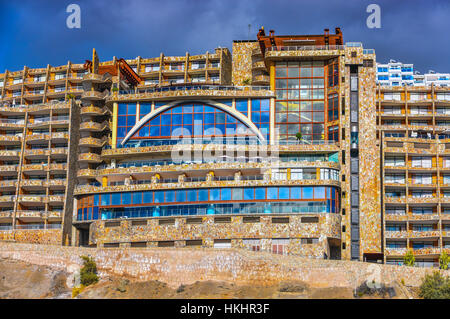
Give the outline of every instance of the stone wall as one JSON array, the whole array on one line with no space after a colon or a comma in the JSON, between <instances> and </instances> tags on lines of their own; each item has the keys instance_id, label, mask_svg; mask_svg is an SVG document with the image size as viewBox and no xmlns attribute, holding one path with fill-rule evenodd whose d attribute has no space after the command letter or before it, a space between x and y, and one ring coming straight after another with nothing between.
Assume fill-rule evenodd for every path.
<instances>
[{"instance_id":1,"label":"stone wall","mask_svg":"<svg viewBox=\"0 0 450 319\"><path fill-rule=\"evenodd\" d=\"M62 231L58 229L54 229L42 230L18 230L0 231L0 241L9 241L19 243L49 244L54 245L60 245L62 242Z\"/></svg>"},{"instance_id":2,"label":"stone wall","mask_svg":"<svg viewBox=\"0 0 450 319\"><path fill-rule=\"evenodd\" d=\"M422 277L434 270L422 268L364 263L360 262L326 260L302 258L297 256L285 256L262 252L253 252L240 249L180 248L135 248L131 249L117 248L99 249L23 244L0 243L0 258L8 258L34 264L47 266L73 273L76 265L82 265L80 255L90 255L95 259L101 276L109 274L127 276L141 281L148 280L157 280L167 283L170 287L175 288L182 284L191 284L197 281L215 280L242 285L269 286L284 281L292 281L297 280L304 281L312 287L354 287L367 280L388 284L396 280L401 281L410 286L416 286L420 285Z\"/></svg>"},{"instance_id":3,"label":"stone wall","mask_svg":"<svg viewBox=\"0 0 450 319\"><path fill-rule=\"evenodd\" d=\"M259 47L259 42L234 42L232 48L232 83L237 86L244 85L244 81L247 79L252 80L252 50Z\"/></svg>"}]
</instances>

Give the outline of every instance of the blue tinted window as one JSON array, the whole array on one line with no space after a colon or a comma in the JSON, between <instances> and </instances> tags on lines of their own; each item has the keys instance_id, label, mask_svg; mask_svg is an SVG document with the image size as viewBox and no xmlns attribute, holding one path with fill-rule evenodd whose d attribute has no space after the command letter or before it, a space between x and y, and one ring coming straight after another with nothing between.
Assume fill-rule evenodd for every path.
<instances>
[{"instance_id":1,"label":"blue tinted window","mask_svg":"<svg viewBox=\"0 0 450 319\"><path fill-rule=\"evenodd\" d=\"M132 196L133 198L133 204L141 204L142 202L142 193L140 192L134 192Z\"/></svg>"},{"instance_id":2,"label":"blue tinted window","mask_svg":"<svg viewBox=\"0 0 450 319\"><path fill-rule=\"evenodd\" d=\"M192 202L198 201L197 200L197 191L195 190L187 190L187 201Z\"/></svg>"},{"instance_id":3,"label":"blue tinted window","mask_svg":"<svg viewBox=\"0 0 450 319\"><path fill-rule=\"evenodd\" d=\"M255 188L255 200L264 200L266 195L265 192L265 188L263 187L257 187L259 188Z\"/></svg>"},{"instance_id":4,"label":"blue tinted window","mask_svg":"<svg viewBox=\"0 0 450 319\"><path fill-rule=\"evenodd\" d=\"M243 198L243 192L242 188L233 188L232 191L232 200L242 200Z\"/></svg>"},{"instance_id":5,"label":"blue tinted window","mask_svg":"<svg viewBox=\"0 0 450 319\"><path fill-rule=\"evenodd\" d=\"M325 199L325 187L315 187L314 192L314 199Z\"/></svg>"},{"instance_id":6,"label":"blue tinted window","mask_svg":"<svg viewBox=\"0 0 450 319\"><path fill-rule=\"evenodd\" d=\"M220 189L211 189L210 192L210 200L212 201L216 200L220 200Z\"/></svg>"},{"instance_id":7,"label":"blue tinted window","mask_svg":"<svg viewBox=\"0 0 450 319\"><path fill-rule=\"evenodd\" d=\"M176 201L179 202L185 202L186 200L186 191L184 190L180 190L176 191Z\"/></svg>"},{"instance_id":8,"label":"blue tinted window","mask_svg":"<svg viewBox=\"0 0 450 319\"><path fill-rule=\"evenodd\" d=\"M166 191L165 194L165 202L174 202L175 200L174 191Z\"/></svg>"},{"instance_id":9,"label":"blue tinted window","mask_svg":"<svg viewBox=\"0 0 450 319\"><path fill-rule=\"evenodd\" d=\"M293 199L301 199L301 187L292 187L291 190L291 194L290 198Z\"/></svg>"},{"instance_id":10,"label":"blue tinted window","mask_svg":"<svg viewBox=\"0 0 450 319\"><path fill-rule=\"evenodd\" d=\"M93 205L96 206L98 206L99 202L99 195L94 195L94 201Z\"/></svg>"},{"instance_id":11,"label":"blue tinted window","mask_svg":"<svg viewBox=\"0 0 450 319\"><path fill-rule=\"evenodd\" d=\"M199 189L198 192L198 200L201 201L206 201L210 200L208 198L208 190L206 189Z\"/></svg>"},{"instance_id":12,"label":"blue tinted window","mask_svg":"<svg viewBox=\"0 0 450 319\"><path fill-rule=\"evenodd\" d=\"M278 188L276 187L271 187L267 188L267 199L278 199Z\"/></svg>"},{"instance_id":13,"label":"blue tinted window","mask_svg":"<svg viewBox=\"0 0 450 319\"><path fill-rule=\"evenodd\" d=\"M225 188L221 190L221 200L223 201L227 200L225 201L231 200L231 189L229 188Z\"/></svg>"},{"instance_id":14,"label":"blue tinted window","mask_svg":"<svg viewBox=\"0 0 450 319\"><path fill-rule=\"evenodd\" d=\"M151 112L151 104L147 103L143 103L143 105L141 102L140 107L140 118L141 118Z\"/></svg>"},{"instance_id":15,"label":"blue tinted window","mask_svg":"<svg viewBox=\"0 0 450 319\"><path fill-rule=\"evenodd\" d=\"M143 197L143 203L153 203L153 192L144 192Z\"/></svg>"},{"instance_id":16,"label":"blue tinted window","mask_svg":"<svg viewBox=\"0 0 450 319\"><path fill-rule=\"evenodd\" d=\"M289 187L279 187L279 199L289 199Z\"/></svg>"},{"instance_id":17,"label":"blue tinted window","mask_svg":"<svg viewBox=\"0 0 450 319\"><path fill-rule=\"evenodd\" d=\"M261 110L260 101L259 99L253 99L251 102L251 106L252 112L255 111L259 111Z\"/></svg>"},{"instance_id":18,"label":"blue tinted window","mask_svg":"<svg viewBox=\"0 0 450 319\"><path fill-rule=\"evenodd\" d=\"M127 104L122 104L122 103L118 105L118 113L119 115L123 115L127 114Z\"/></svg>"},{"instance_id":19,"label":"blue tinted window","mask_svg":"<svg viewBox=\"0 0 450 319\"><path fill-rule=\"evenodd\" d=\"M154 194L154 202L157 203L164 203L164 191L155 191Z\"/></svg>"},{"instance_id":20,"label":"blue tinted window","mask_svg":"<svg viewBox=\"0 0 450 319\"><path fill-rule=\"evenodd\" d=\"M140 137L144 137L149 135L149 128L148 126L144 126L139 130L138 135ZM157 129L157 134L154 134L158 136L159 134L159 127L156 127ZM154 128L155 128L155 127L151 127Z\"/></svg>"},{"instance_id":21,"label":"blue tinted window","mask_svg":"<svg viewBox=\"0 0 450 319\"><path fill-rule=\"evenodd\" d=\"M183 124L193 124L193 118L192 114L184 114L183 117Z\"/></svg>"},{"instance_id":22,"label":"blue tinted window","mask_svg":"<svg viewBox=\"0 0 450 319\"><path fill-rule=\"evenodd\" d=\"M303 199L313 199L313 188L311 187L304 187L303 190Z\"/></svg>"},{"instance_id":23,"label":"blue tinted window","mask_svg":"<svg viewBox=\"0 0 450 319\"><path fill-rule=\"evenodd\" d=\"M119 116L118 119L118 126L126 126L127 124L126 125L127 117L125 116Z\"/></svg>"},{"instance_id":24,"label":"blue tinted window","mask_svg":"<svg viewBox=\"0 0 450 319\"><path fill-rule=\"evenodd\" d=\"M127 126L134 126L136 122L136 118L133 116L128 116L127 119Z\"/></svg>"},{"instance_id":25,"label":"blue tinted window","mask_svg":"<svg viewBox=\"0 0 450 319\"><path fill-rule=\"evenodd\" d=\"M98 207L94 207L93 210L93 219L96 220L97 220L99 215L98 216L99 210L99 208Z\"/></svg>"},{"instance_id":26,"label":"blue tinted window","mask_svg":"<svg viewBox=\"0 0 450 319\"><path fill-rule=\"evenodd\" d=\"M106 206L110 205L110 194L102 194L101 197L101 204L102 206Z\"/></svg>"},{"instance_id":27,"label":"blue tinted window","mask_svg":"<svg viewBox=\"0 0 450 319\"><path fill-rule=\"evenodd\" d=\"M254 198L254 188L244 188L244 200L253 200Z\"/></svg>"},{"instance_id":28,"label":"blue tinted window","mask_svg":"<svg viewBox=\"0 0 450 319\"><path fill-rule=\"evenodd\" d=\"M114 193L110 196L112 197L111 200L111 205L121 205L121 194L119 193Z\"/></svg>"},{"instance_id":29,"label":"blue tinted window","mask_svg":"<svg viewBox=\"0 0 450 319\"><path fill-rule=\"evenodd\" d=\"M270 110L270 100L268 99L263 99L265 100L261 100L261 111L265 112L269 112Z\"/></svg>"},{"instance_id":30,"label":"blue tinted window","mask_svg":"<svg viewBox=\"0 0 450 319\"><path fill-rule=\"evenodd\" d=\"M245 115L247 115L248 109L248 100L246 99L237 99L236 102L236 110L244 114Z\"/></svg>"},{"instance_id":31,"label":"blue tinted window","mask_svg":"<svg viewBox=\"0 0 450 319\"><path fill-rule=\"evenodd\" d=\"M136 104L128 104L128 115L135 115L136 113Z\"/></svg>"},{"instance_id":32,"label":"blue tinted window","mask_svg":"<svg viewBox=\"0 0 450 319\"><path fill-rule=\"evenodd\" d=\"M131 203L131 193L123 193L122 196L122 205L130 205Z\"/></svg>"}]
</instances>

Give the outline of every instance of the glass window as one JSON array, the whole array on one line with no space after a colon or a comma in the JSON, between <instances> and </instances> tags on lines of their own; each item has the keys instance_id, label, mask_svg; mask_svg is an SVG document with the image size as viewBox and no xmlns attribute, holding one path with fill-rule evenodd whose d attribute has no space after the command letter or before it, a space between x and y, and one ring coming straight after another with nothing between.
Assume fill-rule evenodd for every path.
<instances>
[{"instance_id":1,"label":"glass window","mask_svg":"<svg viewBox=\"0 0 450 319\"><path fill-rule=\"evenodd\" d=\"M221 199L222 201L226 201L231 200L231 189L229 188L223 188L225 189L221 189Z\"/></svg>"},{"instance_id":2,"label":"glass window","mask_svg":"<svg viewBox=\"0 0 450 319\"><path fill-rule=\"evenodd\" d=\"M143 195L143 203L153 203L153 192L144 192Z\"/></svg>"},{"instance_id":3,"label":"glass window","mask_svg":"<svg viewBox=\"0 0 450 319\"><path fill-rule=\"evenodd\" d=\"M276 187L271 187L267 188L267 199L278 199L278 188Z\"/></svg>"},{"instance_id":4,"label":"glass window","mask_svg":"<svg viewBox=\"0 0 450 319\"><path fill-rule=\"evenodd\" d=\"M279 199L289 199L289 187L279 187Z\"/></svg>"},{"instance_id":5,"label":"glass window","mask_svg":"<svg viewBox=\"0 0 450 319\"><path fill-rule=\"evenodd\" d=\"M232 200L242 200L243 198L243 192L242 188L233 188L232 191Z\"/></svg>"},{"instance_id":6,"label":"glass window","mask_svg":"<svg viewBox=\"0 0 450 319\"><path fill-rule=\"evenodd\" d=\"M168 202L174 202L175 200L175 192L173 191L165 191L165 200L166 204Z\"/></svg>"},{"instance_id":7,"label":"glass window","mask_svg":"<svg viewBox=\"0 0 450 319\"><path fill-rule=\"evenodd\" d=\"M302 199L313 199L313 187L304 187L303 190L303 194Z\"/></svg>"},{"instance_id":8,"label":"glass window","mask_svg":"<svg viewBox=\"0 0 450 319\"><path fill-rule=\"evenodd\" d=\"M314 190L314 199L325 199L325 187L315 187Z\"/></svg>"},{"instance_id":9,"label":"glass window","mask_svg":"<svg viewBox=\"0 0 450 319\"><path fill-rule=\"evenodd\" d=\"M209 200L208 195L208 190L206 189L199 189L198 192L198 200L201 201L207 201Z\"/></svg>"},{"instance_id":10,"label":"glass window","mask_svg":"<svg viewBox=\"0 0 450 319\"><path fill-rule=\"evenodd\" d=\"M195 190L187 190L187 201L190 202L196 202L197 200L197 191Z\"/></svg>"},{"instance_id":11,"label":"glass window","mask_svg":"<svg viewBox=\"0 0 450 319\"><path fill-rule=\"evenodd\" d=\"M142 202L142 193L140 192L134 192L132 196L133 198L133 204L141 204Z\"/></svg>"},{"instance_id":12,"label":"glass window","mask_svg":"<svg viewBox=\"0 0 450 319\"><path fill-rule=\"evenodd\" d=\"M113 193L111 196L111 205L121 205L121 194L119 193Z\"/></svg>"},{"instance_id":13,"label":"glass window","mask_svg":"<svg viewBox=\"0 0 450 319\"><path fill-rule=\"evenodd\" d=\"M123 193L122 196L122 205L130 205L131 203L131 193Z\"/></svg>"},{"instance_id":14,"label":"glass window","mask_svg":"<svg viewBox=\"0 0 450 319\"><path fill-rule=\"evenodd\" d=\"M154 193L155 197L154 202L157 203L164 203L164 191L155 191Z\"/></svg>"},{"instance_id":15,"label":"glass window","mask_svg":"<svg viewBox=\"0 0 450 319\"><path fill-rule=\"evenodd\" d=\"M186 200L186 191L184 190L177 190L176 193L176 202L185 202Z\"/></svg>"},{"instance_id":16,"label":"glass window","mask_svg":"<svg viewBox=\"0 0 450 319\"><path fill-rule=\"evenodd\" d=\"M110 194L102 194L101 197L101 204L102 206L106 206L110 205Z\"/></svg>"},{"instance_id":17,"label":"glass window","mask_svg":"<svg viewBox=\"0 0 450 319\"><path fill-rule=\"evenodd\" d=\"M302 198L301 193L301 187L292 187L291 190L291 197L289 198L294 199L300 199Z\"/></svg>"},{"instance_id":18,"label":"glass window","mask_svg":"<svg viewBox=\"0 0 450 319\"><path fill-rule=\"evenodd\" d=\"M210 200L213 201L219 201L220 199L220 189L211 189L210 192Z\"/></svg>"},{"instance_id":19,"label":"glass window","mask_svg":"<svg viewBox=\"0 0 450 319\"><path fill-rule=\"evenodd\" d=\"M265 192L265 188L260 187L255 189L255 200L265 200L266 196Z\"/></svg>"},{"instance_id":20,"label":"glass window","mask_svg":"<svg viewBox=\"0 0 450 319\"><path fill-rule=\"evenodd\" d=\"M244 200L254 200L254 188L244 188Z\"/></svg>"}]
</instances>

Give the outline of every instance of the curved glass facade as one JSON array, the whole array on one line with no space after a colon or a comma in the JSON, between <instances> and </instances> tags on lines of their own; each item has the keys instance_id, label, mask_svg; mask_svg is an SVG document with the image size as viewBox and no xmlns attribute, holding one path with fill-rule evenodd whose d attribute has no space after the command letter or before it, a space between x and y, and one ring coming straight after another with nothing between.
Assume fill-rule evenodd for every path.
<instances>
[{"instance_id":1,"label":"curved glass facade","mask_svg":"<svg viewBox=\"0 0 450 319\"><path fill-rule=\"evenodd\" d=\"M240 214L248 212L281 213L335 213L339 211L338 202L339 204L338 191L335 187L302 187L285 186L281 187L262 187L228 188L194 189L146 191L138 192L110 193L85 196L78 201L77 220L87 220L120 218L126 216L131 218L133 214L123 215L129 212L134 212L141 217L180 215L190 215L235 213ZM257 209L254 207L266 207Z\"/></svg>"},{"instance_id":2,"label":"curved glass facade","mask_svg":"<svg viewBox=\"0 0 450 319\"><path fill-rule=\"evenodd\" d=\"M250 130L247 124L241 121L229 113L214 106L199 102L180 103L168 109L151 119L139 128L139 129L129 140L131 143L136 140L143 141L151 139L169 139L173 137L187 136L192 138L219 137L252 136L256 135ZM140 119L151 111L151 104L145 103L141 104L139 114L137 114L137 109L136 104L132 104L120 103L118 109L117 132L118 145L137 122L137 119ZM270 117L270 99L254 99L250 101L251 109L251 117L249 118L267 139L269 137ZM236 102L238 112L247 117L247 100L240 100ZM231 101L224 101L218 100L218 102L231 107Z\"/></svg>"}]
</instances>

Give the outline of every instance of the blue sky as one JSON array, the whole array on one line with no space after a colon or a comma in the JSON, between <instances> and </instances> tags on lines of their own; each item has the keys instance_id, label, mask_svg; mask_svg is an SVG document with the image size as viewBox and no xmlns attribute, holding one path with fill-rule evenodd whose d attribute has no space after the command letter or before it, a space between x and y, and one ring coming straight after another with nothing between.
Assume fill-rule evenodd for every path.
<instances>
[{"instance_id":1,"label":"blue sky","mask_svg":"<svg viewBox=\"0 0 450 319\"><path fill-rule=\"evenodd\" d=\"M426 0L269 0L71 0L22 0L18 1L0 0L0 74L6 69L14 71L22 69L24 65L32 67L44 67L48 64L56 66L66 64L69 59L75 63L81 63L90 58L93 46L97 49L101 60L110 60L114 55L119 58L154 57L163 52L167 55L184 55L187 51L192 54L202 53L220 46L231 48L232 41L238 39L248 39L248 25L251 24L251 38L256 39L257 30L263 25L266 30L274 29L276 34L322 34L325 27L331 30L338 26L342 29L345 41L361 41L366 48L376 49L378 62L386 62L391 58L407 63L414 63L417 70L425 72L431 69L440 72L450 72L450 44L447 33L450 28L450 1ZM381 29L369 29L366 25L366 6L372 2L381 6ZM81 6L81 29L67 29L66 24L66 8L71 2Z\"/></svg>"}]
</instances>

